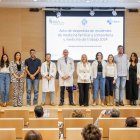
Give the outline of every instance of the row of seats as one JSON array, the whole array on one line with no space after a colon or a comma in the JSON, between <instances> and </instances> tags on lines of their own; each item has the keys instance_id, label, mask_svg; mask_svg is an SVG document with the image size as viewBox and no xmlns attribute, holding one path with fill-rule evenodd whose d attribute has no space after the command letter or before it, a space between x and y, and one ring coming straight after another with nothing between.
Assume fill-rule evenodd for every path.
<instances>
[{"instance_id":1,"label":"row of seats","mask_svg":"<svg viewBox=\"0 0 140 140\"><path fill-rule=\"evenodd\" d=\"M125 119L127 118L101 118L98 120L99 128L103 128L103 138L108 138L109 136L109 128L124 128L125 126ZM24 129L24 119L22 118L0 118L0 128L15 128L16 130L16 136L17 138L21 138L23 137L22 132L23 127ZM58 118L30 118L28 128L42 128L47 129L45 128L52 129L52 128L57 129L55 128L59 129L58 126ZM64 137L68 138L67 137L66 130L68 128L83 128L85 125L93 123L94 118L64 118L64 128L63 126ZM140 118L136 118L138 122L138 128L140 125Z\"/></svg>"},{"instance_id":2,"label":"row of seats","mask_svg":"<svg viewBox=\"0 0 140 140\"><path fill-rule=\"evenodd\" d=\"M109 131L109 139L107 140L130 140L134 139L135 140L139 140L140 136L140 128L110 128ZM22 130L23 132L23 139L24 137L29 130L34 130L40 132L43 138L43 140L58 140L59 138L58 139L59 129L57 128L52 128L46 129L48 128L44 128L32 129L26 128ZM82 128L67 128L66 130L67 136L66 140L82 140L82 138L81 134ZM8 128L10 129L6 128L8 129L0 129L0 135L2 140L16 140L16 135L15 128L10 128L12 129ZM103 133L103 129L101 127L100 129L101 133ZM101 139L104 140L104 138ZM23 140L22 138L21 140Z\"/></svg>"},{"instance_id":3,"label":"row of seats","mask_svg":"<svg viewBox=\"0 0 140 140\"><path fill-rule=\"evenodd\" d=\"M19 140L23 140L25 136L28 131L33 130L40 132L42 136L43 140L46 140L47 137L47 140L59 140L59 128L25 128L23 129L22 130L22 138L18 138ZM3 129L5 128L0 128L0 139L3 140L15 140L17 139L16 134L16 129L14 128L7 128Z\"/></svg>"},{"instance_id":4,"label":"row of seats","mask_svg":"<svg viewBox=\"0 0 140 140\"><path fill-rule=\"evenodd\" d=\"M70 118L72 113L74 109L79 110L77 109L81 110L81 111L84 115L84 116L89 118L90 117L94 118L96 120L97 116L98 117L102 110L107 109L105 108L100 108L102 109L97 108L91 109L82 109L76 108L78 109L74 108L75 109L70 108L72 109L49 109L48 112L47 111L47 109L44 109L45 113L49 113L48 114L48 117L51 118L59 118L59 122L61 120L62 122L63 118ZM34 112L33 110L29 111L28 109L21 109L23 110L15 109L4 109L6 110L1 110L0 113L0 118L24 118L24 119L26 122L29 118L34 117ZM120 117L125 117L132 116L139 117L140 115L140 109L138 108L130 108L128 109L124 108L120 108Z\"/></svg>"}]
</instances>

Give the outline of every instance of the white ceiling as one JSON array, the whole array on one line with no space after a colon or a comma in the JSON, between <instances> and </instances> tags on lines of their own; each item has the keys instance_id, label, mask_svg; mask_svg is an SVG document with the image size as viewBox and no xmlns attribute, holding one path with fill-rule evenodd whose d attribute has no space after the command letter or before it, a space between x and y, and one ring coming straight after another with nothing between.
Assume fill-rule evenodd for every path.
<instances>
[{"instance_id":1,"label":"white ceiling","mask_svg":"<svg viewBox=\"0 0 140 140\"><path fill-rule=\"evenodd\" d=\"M21 8L35 8L52 7L119 7L132 8L136 8L140 9L140 0L35 0L37 1L31 0L0 0L0 7L4 7Z\"/></svg>"}]
</instances>

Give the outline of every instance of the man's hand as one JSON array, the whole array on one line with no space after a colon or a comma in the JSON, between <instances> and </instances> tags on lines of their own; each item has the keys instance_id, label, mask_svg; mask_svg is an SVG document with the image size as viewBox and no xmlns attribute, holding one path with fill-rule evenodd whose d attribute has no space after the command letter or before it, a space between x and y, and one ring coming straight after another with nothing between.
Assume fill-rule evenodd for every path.
<instances>
[{"instance_id":1,"label":"man's hand","mask_svg":"<svg viewBox=\"0 0 140 140\"><path fill-rule=\"evenodd\" d=\"M30 77L33 81L35 79L34 75L30 75Z\"/></svg>"}]
</instances>

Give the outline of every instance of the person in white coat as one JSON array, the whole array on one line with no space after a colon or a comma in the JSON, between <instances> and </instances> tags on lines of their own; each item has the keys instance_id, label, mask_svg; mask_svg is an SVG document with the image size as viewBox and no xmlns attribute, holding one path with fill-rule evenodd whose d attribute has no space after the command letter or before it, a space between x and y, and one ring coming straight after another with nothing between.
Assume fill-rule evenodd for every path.
<instances>
[{"instance_id":1,"label":"person in white coat","mask_svg":"<svg viewBox=\"0 0 140 140\"><path fill-rule=\"evenodd\" d=\"M69 95L69 104L75 106L75 104L73 102L73 78L74 66L74 62L72 58L68 57L69 52L67 51L69 50L65 49L63 51L63 58L62 56L59 60L58 58L58 64L57 62L58 68L59 78L60 94L60 102L59 106L62 106L64 103L64 93L66 88L67 88Z\"/></svg>"},{"instance_id":2,"label":"person in white coat","mask_svg":"<svg viewBox=\"0 0 140 140\"><path fill-rule=\"evenodd\" d=\"M56 71L56 67L55 63L51 62L51 55L52 54L48 53L46 55L46 60L43 64L42 62L41 68L42 82L42 105L45 105L46 101L46 93L48 92L50 93L51 105L55 105L54 100L55 96L54 98L55 90L55 81Z\"/></svg>"},{"instance_id":3,"label":"person in white coat","mask_svg":"<svg viewBox=\"0 0 140 140\"><path fill-rule=\"evenodd\" d=\"M89 86L91 82L90 77L91 79L91 68L90 64L87 59L87 55L85 54L84 53L81 57L81 61L77 63L77 71L78 79L77 81L79 89L79 105L81 106L85 105L83 106L88 106L89 104Z\"/></svg>"}]
</instances>

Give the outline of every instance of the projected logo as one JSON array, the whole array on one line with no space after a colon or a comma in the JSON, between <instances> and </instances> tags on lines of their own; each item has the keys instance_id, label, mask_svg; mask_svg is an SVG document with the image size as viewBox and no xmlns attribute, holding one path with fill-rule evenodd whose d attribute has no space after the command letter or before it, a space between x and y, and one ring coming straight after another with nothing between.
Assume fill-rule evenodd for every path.
<instances>
[{"instance_id":1,"label":"projected logo","mask_svg":"<svg viewBox=\"0 0 140 140\"><path fill-rule=\"evenodd\" d=\"M49 23L53 25L64 25L64 22L61 21L56 19L49 19Z\"/></svg>"},{"instance_id":2,"label":"projected logo","mask_svg":"<svg viewBox=\"0 0 140 140\"><path fill-rule=\"evenodd\" d=\"M109 25L112 25L112 21L113 23L112 19L108 19L107 22Z\"/></svg>"},{"instance_id":3,"label":"projected logo","mask_svg":"<svg viewBox=\"0 0 140 140\"><path fill-rule=\"evenodd\" d=\"M113 19L111 19L111 18L107 20L107 22L110 26L111 25L114 23L120 23L120 21L119 20Z\"/></svg>"},{"instance_id":4,"label":"projected logo","mask_svg":"<svg viewBox=\"0 0 140 140\"><path fill-rule=\"evenodd\" d=\"M87 23L88 23L86 19L84 17L84 20L83 18L81 22L83 26L87 25Z\"/></svg>"}]
</instances>

